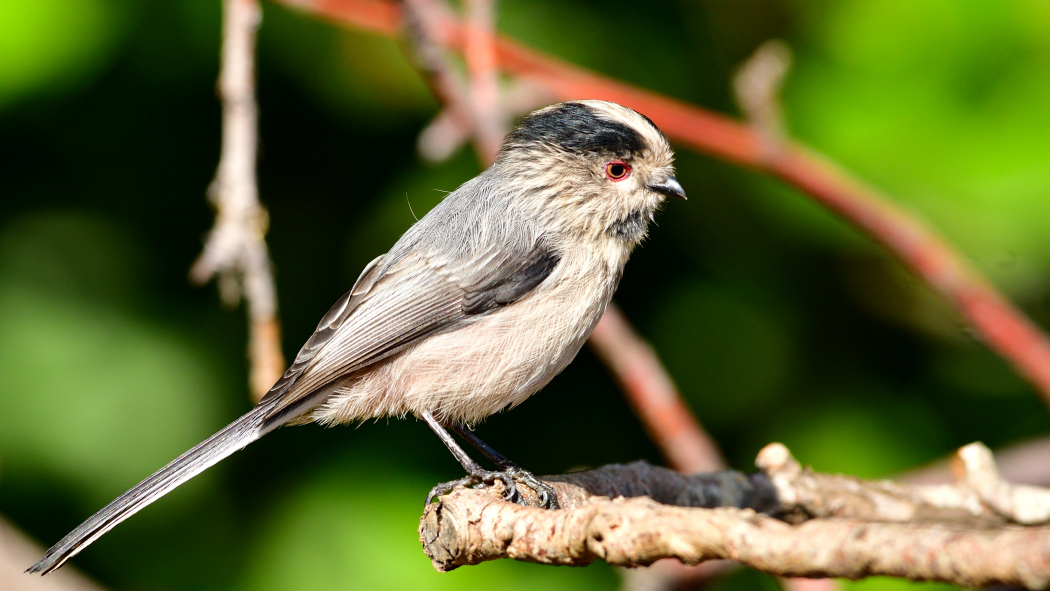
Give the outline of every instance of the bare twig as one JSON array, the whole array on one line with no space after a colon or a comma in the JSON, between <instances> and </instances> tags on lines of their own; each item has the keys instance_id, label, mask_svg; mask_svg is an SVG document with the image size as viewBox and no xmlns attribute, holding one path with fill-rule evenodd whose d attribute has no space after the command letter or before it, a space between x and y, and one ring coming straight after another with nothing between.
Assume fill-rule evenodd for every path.
<instances>
[{"instance_id":1,"label":"bare twig","mask_svg":"<svg viewBox=\"0 0 1050 591\"><path fill-rule=\"evenodd\" d=\"M761 137L747 126L719 114L616 81L543 54L501 36L494 41L500 69L521 76L561 99L599 98L618 102L648 114L671 139L725 160L749 166L778 178L834 211L886 247L923 280L946 298L986 341L990 347L1012 363L1019 373L1027 378L1050 404L1050 339L1021 312L1014 307L935 232L881 194L863 184L823 158L796 144L786 144L771 157ZM276 0L339 22L391 35L396 31L397 6L374 0ZM463 50L462 26L451 20L442 36L451 49Z\"/></svg>"},{"instance_id":2,"label":"bare twig","mask_svg":"<svg viewBox=\"0 0 1050 591\"><path fill-rule=\"evenodd\" d=\"M692 564L716 558L733 560L762 572L791 577L839 577L855 579L871 576L894 576L917 580L949 582L969 587L1016 583L1031 588L1045 588L1050 577L1050 532L1045 528L986 531L855 520L814 520L793 526L750 510L673 508L647 499L595 499L581 508L554 512L516 506L499 500L480 490L460 489L447 496L440 508L428 508L425 532L436 568L440 570L502 558L561 565L585 565L599 559L618 566L645 566L668 556Z\"/></svg>"},{"instance_id":3,"label":"bare twig","mask_svg":"<svg viewBox=\"0 0 1050 591\"><path fill-rule=\"evenodd\" d=\"M473 130L466 126L450 113L448 109L443 109L424 129L420 134L417 145L420 155L425 159L432 162L442 162L452 156L459 148L473 137ZM530 112L540 107L550 104L554 99L545 91L521 80L511 80L500 96L504 117Z\"/></svg>"},{"instance_id":4,"label":"bare twig","mask_svg":"<svg viewBox=\"0 0 1050 591\"><path fill-rule=\"evenodd\" d=\"M419 68L444 109L435 123L442 126L437 131L448 133L450 127L463 130L472 137L480 160L487 165L494 159L505 131L501 109L492 48L493 30L491 1L473 0L469 4L471 24L464 29L469 49L466 53L470 82L463 83L446 53L447 40L444 36L455 17L441 0L404 0L404 21L407 38ZM436 150L428 150L436 157L450 149L439 144ZM423 141L434 141L425 133L421 138L421 147L427 148Z\"/></svg>"},{"instance_id":5,"label":"bare twig","mask_svg":"<svg viewBox=\"0 0 1050 591\"><path fill-rule=\"evenodd\" d=\"M475 119L476 137L479 152L486 163L491 163L495 158L507 128L507 121L501 106L494 47L495 29L494 0L466 0L467 21L464 55L470 80L469 93Z\"/></svg>"},{"instance_id":6,"label":"bare twig","mask_svg":"<svg viewBox=\"0 0 1050 591\"><path fill-rule=\"evenodd\" d=\"M1002 475L1007 479L1013 482L1050 487L1050 438L1039 438L1019 443L999 450L995 453L995 461ZM946 459L901 475L900 480L913 484L940 484L954 481L953 468Z\"/></svg>"},{"instance_id":7,"label":"bare twig","mask_svg":"<svg viewBox=\"0 0 1050 591\"><path fill-rule=\"evenodd\" d=\"M445 52L445 48L441 41L450 21L455 18L441 0L403 0L405 37L418 68L424 74L424 80L429 84L431 91L452 117L465 129L473 129L473 117L470 107L470 99L465 90L462 82Z\"/></svg>"},{"instance_id":8,"label":"bare twig","mask_svg":"<svg viewBox=\"0 0 1050 591\"><path fill-rule=\"evenodd\" d=\"M963 482L979 496L982 502L1013 522L1027 525L1050 522L1050 489L1033 486L1012 484L1003 479L996 465L991 450L978 442L959 449L958 457L963 473Z\"/></svg>"},{"instance_id":9,"label":"bare twig","mask_svg":"<svg viewBox=\"0 0 1050 591\"><path fill-rule=\"evenodd\" d=\"M770 479L778 495L781 509L789 520L798 521L815 518L842 518L907 523L936 523L985 528L1005 525L1010 522L1009 518L984 504L979 494L966 484L938 485L913 485L884 481L868 481L848 476L816 473L802 467L782 444L769 444L759 454L755 463Z\"/></svg>"},{"instance_id":10,"label":"bare twig","mask_svg":"<svg viewBox=\"0 0 1050 591\"><path fill-rule=\"evenodd\" d=\"M442 109L438 114L423 130L420 134L417 141L417 149L421 157L430 162L443 162L449 158L464 144L471 138L470 129L466 127L447 109Z\"/></svg>"},{"instance_id":11,"label":"bare twig","mask_svg":"<svg viewBox=\"0 0 1050 591\"><path fill-rule=\"evenodd\" d=\"M246 302L250 324L249 356L251 363L250 387L253 396L257 401L280 376L285 366L280 344L280 326L277 316L276 292L271 265L264 238L268 223L267 213L259 203L255 172L257 153L257 109L254 93L254 57L255 35L261 16L258 0L225 0L222 63L218 87L223 107L223 133L221 157L214 181L209 188L209 198L216 210L216 221L201 255L191 268L190 277L196 284L202 284L217 276L221 294L226 304L235 305L242 297Z\"/></svg>"},{"instance_id":12,"label":"bare twig","mask_svg":"<svg viewBox=\"0 0 1050 591\"><path fill-rule=\"evenodd\" d=\"M883 575L949 582L971 587L1005 583L1043 589L1050 585L1050 528L1014 526L1003 514L981 504L966 482L953 487L910 486L813 473L802 469L782 445L771 445L759 455L763 472L749 477L732 473L693 478L662 472L641 464L603 468L595 473L569 474L550 479L569 508L553 512L503 502L499 490L458 489L427 508L420 525L421 541L439 571L499 558L555 564L583 565L598 559L621 566L641 566L669 556L691 564L715 558L730 559L764 572L791 577L861 577ZM608 498L602 494L634 494L647 490L665 502L691 506L732 505L713 509L663 505L649 498ZM789 523L760 513L770 498L769 483L775 491L777 512L789 518ZM830 490L826 499L813 491Z\"/></svg>"},{"instance_id":13,"label":"bare twig","mask_svg":"<svg viewBox=\"0 0 1050 591\"><path fill-rule=\"evenodd\" d=\"M783 41L771 40L760 46L754 53L739 69L733 79L734 93L742 112L758 134L767 140L770 151L775 150L785 135L782 111L780 103L780 91L791 64L791 53L789 48Z\"/></svg>"}]
</instances>

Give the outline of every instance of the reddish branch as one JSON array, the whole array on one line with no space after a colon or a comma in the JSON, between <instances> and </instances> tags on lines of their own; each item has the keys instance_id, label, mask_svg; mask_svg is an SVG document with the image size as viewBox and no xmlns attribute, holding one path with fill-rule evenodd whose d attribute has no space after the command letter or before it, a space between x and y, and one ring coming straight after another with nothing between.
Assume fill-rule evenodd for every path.
<instances>
[{"instance_id":1,"label":"reddish branch","mask_svg":"<svg viewBox=\"0 0 1050 591\"><path fill-rule=\"evenodd\" d=\"M611 370L631 404L671 466L684 473L708 472L725 468L725 463L717 446L703 429L685 403L652 348L635 333L615 304L611 304L592 334L590 343L597 354Z\"/></svg>"},{"instance_id":2,"label":"reddish branch","mask_svg":"<svg viewBox=\"0 0 1050 591\"><path fill-rule=\"evenodd\" d=\"M468 81L464 85L447 55L446 44L442 42L448 23L457 22L443 1L437 0L404 0L404 21L407 39L417 63L432 91L445 108L435 123L439 126L451 124L472 136L480 160L487 165L493 161L506 130L500 104L493 49L494 24L490 21L494 16L490 0L472 0L468 5L470 12L469 26L463 27L467 50Z\"/></svg>"},{"instance_id":3,"label":"reddish branch","mask_svg":"<svg viewBox=\"0 0 1050 591\"><path fill-rule=\"evenodd\" d=\"M250 386L253 397L258 400L280 376L285 367L280 341L280 326L277 315L276 291L269 257L264 237L268 223L267 213L258 200L256 174L258 112L254 92L254 58L255 36L261 13L257 0L226 0L224 4L224 22L221 69L218 87L223 109L223 128L221 157L214 181L209 188L209 198L216 210L216 221L202 253L191 269L190 276L195 283L202 284L217 276L224 301L232 305L242 298L246 301L250 325L249 354L251 365Z\"/></svg>"},{"instance_id":4,"label":"reddish branch","mask_svg":"<svg viewBox=\"0 0 1050 591\"><path fill-rule=\"evenodd\" d=\"M714 156L776 176L840 215L885 246L923 280L948 299L995 351L1004 357L1043 394L1044 399L1050 404L1050 339L991 286L964 258L935 232L882 195L849 175L838 167L798 145L784 144L772 152L756 131L725 116L611 79L556 59L502 36L495 39L496 59L501 70L523 77L561 99L598 98L618 102L636 109L651 117L673 140ZM399 10L393 3L371 0L276 0L343 24L392 35L398 32ZM452 50L463 51L465 43L464 25L452 19L443 21L439 41Z\"/></svg>"},{"instance_id":5,"label":"reddish branch","mask_svg":"<svg viewBox=\"0 0 1050 591\"><path fill-rule=\"evenodd\" d=\"M494 0L466 0L467 17L465 33L465 45L464 56L469 76L469 94L475 117L476 137L479 153L483 154L483 160L488 163L494 160L506 131L507 121L501 105L497 74L495 49Z\"/></svg>"}]
</instances>

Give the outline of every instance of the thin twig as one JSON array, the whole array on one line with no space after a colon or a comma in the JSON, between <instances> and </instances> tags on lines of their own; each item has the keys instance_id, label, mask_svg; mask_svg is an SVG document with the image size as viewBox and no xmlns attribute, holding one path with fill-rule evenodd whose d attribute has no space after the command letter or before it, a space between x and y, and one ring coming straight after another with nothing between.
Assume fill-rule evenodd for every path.
<instances>
[{"instance_id":1,"label":"thin twig","mask_svg":"<svg viewBox=\"0 0 1050 591\"><path fill-rule=\"evenodd\" d=\"M733 78L734 95L741 110L756 132L768 142L770 151L776 150L785 137L785 131L780 96L780 91L791 65L791 53L789 48L783 41L771 40L761 45L739 68Z\"/></svg>"},{"instance_id":2,"label":"thin twig","mask_svg":"<svg viewBox=\"0 0 1050 591\"><path fill-rule=\"evenodd\" d=\"M422 157L431 162L443 162L452 156L459 148L473 137L473 129L466 127L445 108L428 124L420 134L417 145L417 149ZM498 111L503 114L503 121L510 117L530 112L544 106L548 105L555 100L549 93L522 80L517 79L509 82L500 94L502 108Z\"/></svg>"},{"instance_id":3,"label":"thin twig","mask_svg":"<svg viewBox=\"0 0 1050 591\"><path fill-rule=\"evenodd\" d=\"M469 76L469 93L475 121L477 149L487 164L494 160L507 129L507 121L501 108L494 47L495 31L494 0L466 0L467 22L464 56Z\"/></svg>"},{"instance_id":4,"label":"thin twig","mask_svg":"<svg viewBox=\"0 0 1050 591\"><path fill-rule=\"evenodd\" d=\"M223 108L223 128L221 158L214 180L209 188L209 198L216 211L216 221L200 256L191 268L190 275L192 282L202 284L217 276L221 295L227 304L234 305L243 298L246 303L250 325L249 354L251 365L250 385L253 398L258 400L281 375L285 367L280 341L280 326L277 314L276 291L271 264L264 239L268 224L267 212L259 203L256 175L258 113L254 92L254 58L255 36L261 16L258 0L225 0L222 63L218 86Z\"/></svg>"},{"instance_id":5,"label":"thin twig","mask_svg":"<svg viewBox=\"0 0 1050 591\"><path fill-rule=\"evenodd\" d=\"M491 23L486 24L481 20L493 18L492 7L476 6L485 0L472 0L472 24L465 28L469 44L468 63L469 81L464 84L447 54L445 34L455 17L441 0L404 0L404 22L407 40L418 67L444 109L437 121L468 131L474 142L479 159L487 166L494 159L505 130L500 112L498 88L496 84L492 40L494 34ZM476 75L486 79L477 80Z\"/></svg>"},{"instance_id":6,"label":"thin twig","mask_svg":"<svg viewBox=\"0 0 1050 591\"><path fill-rule=\"evenodd\" d=\"M1050 438L1044 437L1021 442L998 450L995 454L995 461L1004 478L1014 482L1045 487L1050 487ZM957 468L954 455L952 460L942 460L904 474L898 479L913 484L940 484L952 482Z\"/></svg>"},{"instance_id":7,"label":"thin twig","mask_svg":"<svg viewBox=\"0 0 1050 591\"><path fill-rule=\"evenodd\" d=\"M596 353L610 369L652 438L673 468L685 473L708 472L725 468L725 463L717 446L701 426L686 404L652 348L639 337L625 319L617 306L611 304L591 335L590 344Z\"/></svg>"},{"instance_id":8,"label":"thin twig","mask_svg":"<svg viewBox=\"0 0 1050 591\"><path fill-rule=\"evenodd\" d=\"M650 116L668 136L687 146L727 161L748 166L778 178L834 211L886 247L912 271L947 299L998 354L1003 355L1042 395L1050 405L1050 339L1020 311L1013 306L954 249L934 231L881 194L858 181L830 162L797 144L786 144L771 157L761 138L747 126L722 115L608 78L556 59L504 37L497 37L495 44L498 65L503 71L522 76L560 99L599 98L624 104ZM372 0L276 0L338 22L386 34L395 34L398 11L394 4ZM463 50L462 26L451 20L440 38L446 39L450 49Z\"/></svg>"},{"instance_id":9,"label":"thin twig","mask_svg":"<svg viewBox=\"0 0 1050 591\"><path fill-rule=\"evenodd\" d=\"M447 112L464 128L473 129L473 118L470 107L470 99L465 90L463 84L445 52L446 50L440 39L454 17L441 0L403 0L403 7L405 37L418 68L422 73L432 92Z\"/></svg>"},{"instance_id":10,"label":"thin twig","mask_svg":"<svg viewBox=\"0 0 1050 591\"><path fill-rule=\"evenodd\" d=\"M960 468L963 472L963 482L980 496L982 502L1013 522L1027 525L1050 522L1050 489L1027 485L1013 484L1004 479L996 465L992 452L982 444L975 443L963 447L957 454Z\"/></svg>"}]
</instances>

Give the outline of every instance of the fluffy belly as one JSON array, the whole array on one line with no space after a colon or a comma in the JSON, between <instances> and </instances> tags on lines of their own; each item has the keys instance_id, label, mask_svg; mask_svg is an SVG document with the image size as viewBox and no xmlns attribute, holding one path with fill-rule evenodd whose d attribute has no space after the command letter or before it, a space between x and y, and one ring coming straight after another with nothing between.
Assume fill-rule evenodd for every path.
<instances>
[{"instance_id":1,"label":"fluffy belly","mask_svg":"<svg viewBox=\"0 0 1050 591\"><path fill-rule=\"evenodd\" d=\"M575 357L607 305L612 290L581 290L570 282L561 282L557 289L536 292L520 302L475 319L471 324L450 332L434 336L390 359L335 384L325 401L311 412L310 419L326 424L353 422L373 418L430 412L443 421L457 421L472 424L505 408L515 406L543 387Z\"/></svg>"}]
</instances>

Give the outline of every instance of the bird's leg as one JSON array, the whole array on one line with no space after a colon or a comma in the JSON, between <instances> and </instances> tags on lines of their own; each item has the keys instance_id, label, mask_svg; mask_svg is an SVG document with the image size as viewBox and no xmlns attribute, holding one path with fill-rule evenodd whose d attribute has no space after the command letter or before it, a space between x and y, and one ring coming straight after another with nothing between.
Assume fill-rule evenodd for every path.
<instances>
[{"instance_id":1,"label":"bird's leg","mask_svg":"<svg viewBox=\"0 0 1050 591\"><path fill-rule=\"evenodd\" d=\"M513 476L506 472L500 472L485 470L471 458L466 453L438 421L429 413L421 413L420 416L443 442L449 450L461 464L467 473L465 477L452 481L441 483L432 488L427 497L426 504L429 505L435 497L449 493L457 486L461 485L468 486L500 480L504 485L504 499L511 502L518 502L520 498Z\"/></svg>"},{"instance_id":2,"label":"bird's leg","mask_svg":"<svg viewBox=\"0 0 1050 591\"><path fill-rule=\"evenodd\" d=\"M544 507L551 509L558 509L557 495L552 486L539 479L530 472L521 468L488 445L462 423L454 422L447 425L450 428L497 465L503 472L509 475L516 481L523 483L535 491Z\"/></svg>"}]
</instances>

